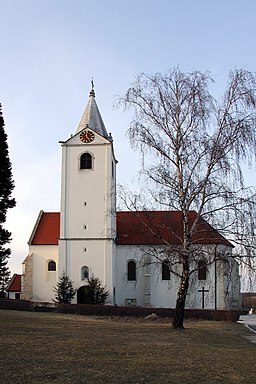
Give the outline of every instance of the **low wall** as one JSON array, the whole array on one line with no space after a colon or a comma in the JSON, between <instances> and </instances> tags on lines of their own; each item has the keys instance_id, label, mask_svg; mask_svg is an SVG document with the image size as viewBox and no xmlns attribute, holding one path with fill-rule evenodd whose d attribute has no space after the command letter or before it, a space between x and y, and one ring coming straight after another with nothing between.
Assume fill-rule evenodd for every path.
<instances>
[{"instance_id":1,"label":"low wall","mask_svg":"<svg viewBox=\"0 0 256 384\"><path fill-rule=\"evenodd\" d=\"M85 315L108 316L131 317L145 317L153 313L162 318L173 318L176 309L168 308L153 308L126 306L128 307L121 306L99 305L75 304L65 304L43 303L37 303L28 301L20 300L0 299L0 309L46 312L53 312L75 314ZM229 310L231 311L219 310L185 309L185 319L199 319L221 321L237 321L240 315L240 311Z\"/></svg>"},{"instance_id":2,"label":"low wall","mask_svg":"<svg viewBox=\"0 0 256 384\"><path fill-rule=\"evenodd\" d=\"M252 309L250 308L256 309L256 292L251 292L253 293L242 293L242 308L245 309Z\"/></svg>"}]
</instances>

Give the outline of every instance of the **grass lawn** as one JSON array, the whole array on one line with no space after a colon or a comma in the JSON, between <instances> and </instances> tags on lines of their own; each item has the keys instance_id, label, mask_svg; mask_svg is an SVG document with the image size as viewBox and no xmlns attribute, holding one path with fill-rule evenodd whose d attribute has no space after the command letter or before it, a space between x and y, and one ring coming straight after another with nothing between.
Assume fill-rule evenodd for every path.
<instances>
[{"instance_id":1,"label":"grass lawn","mask_svg":"<svg viewBox=\"0 0 256 384\"><path fill-rule=\"evenodd\" d=\"M224 322L196 321L187 321L185 331L173 330L167 321L127 320L89 317L76 315L67 315L51 313L38 313L0 310L0 383L78 383L99 384L104 383L133 384L137 383L172 384L256 383L256 345L245 340L241 335L250 335L249 331L241 324Z\"/></svg>"}]
</instances>

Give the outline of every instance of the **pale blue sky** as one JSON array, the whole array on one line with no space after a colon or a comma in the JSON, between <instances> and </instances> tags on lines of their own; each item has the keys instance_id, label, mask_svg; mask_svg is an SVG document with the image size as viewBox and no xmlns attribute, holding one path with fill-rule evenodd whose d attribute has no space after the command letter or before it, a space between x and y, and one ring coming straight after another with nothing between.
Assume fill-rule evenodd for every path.
<instances>
[{"instance_id":1,"label":"pale blue sky","mask_svg":"<svg viewBox=\"0 0 256 384\"><path fill-rule=\"evenodd\" d=\"M242 67L252 71L256 70L255 38L256 34L256 0L126 0L0 0L0 76L0 100L2 104L16 188L13 194L17 201L17 207L9 211L7 226L13 232L12 253L9 265L12 272L21 272L21 262L28 253L27 243L39 210L59 211L60 159L60 149L59 140L65 140L75 131L88 99L91 76L94 80L97 102L108 131L112 132L118 163L119 181L132 184L138 169L138 156L134 156L125 135L131 115L112 108L117 94L121 96L139 72L165 72L168 68L179 65L182 70L209 70L216 81L215 92L217 96L224 90L229 70ZM251 182L255 185L255 176L253 172Z\"/></svg>"}]
</instances>

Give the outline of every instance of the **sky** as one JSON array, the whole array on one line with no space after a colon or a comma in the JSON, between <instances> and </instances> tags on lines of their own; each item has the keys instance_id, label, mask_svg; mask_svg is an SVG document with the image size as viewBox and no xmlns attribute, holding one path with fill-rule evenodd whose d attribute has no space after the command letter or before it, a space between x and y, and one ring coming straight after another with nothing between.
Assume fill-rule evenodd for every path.
<instances>
[{"instance_id":1,"label":"sky","mask_svg":"<svg viewBox=\"0 0 256 384\"><path fill-rule=\"evenodd\" d=\"M28 241L40 210L49 211L60 211L60 174L61 148L59 141L66 140L75 132L88 100L92 76L95 84L96 100L107 130L112 133L118 165L118 181L131 187L137 183L140 158L131 148L126 133L133 115L115 107L118 96L122 96L138 74L142 72L148 73L165 72L170 68L178 66L184 71L198 70L210 72L215 81L215 92L221 96L230 70L241 68L256 72L256 51L255 47L256 27L256 0L107 0L0 0L0 99L4 117L15 186L13 193L18 205L9 211L5 227L12 232L11 255L8 265L12 273L21 273L21 265L28 252ZM255 169L249 175L250 184L256 185Z\"/></svg>"}]
</instances>

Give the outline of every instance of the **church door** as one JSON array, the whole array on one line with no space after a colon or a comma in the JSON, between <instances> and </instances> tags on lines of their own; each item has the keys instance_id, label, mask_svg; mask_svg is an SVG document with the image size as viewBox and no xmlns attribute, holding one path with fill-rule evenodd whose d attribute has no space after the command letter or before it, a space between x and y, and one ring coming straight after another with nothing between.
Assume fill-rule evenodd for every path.
<instances>
[{"instance_id":1,"label":"church door","mask_svg":"<svg viewBox=\"0 0 256 384\"><path fill-rule=\"evenodd\" d=\"M88 302L88 287L86 286L82 286L78 289L77 294L77 304L87 304Z\"/></svg>"}]
</instances>

